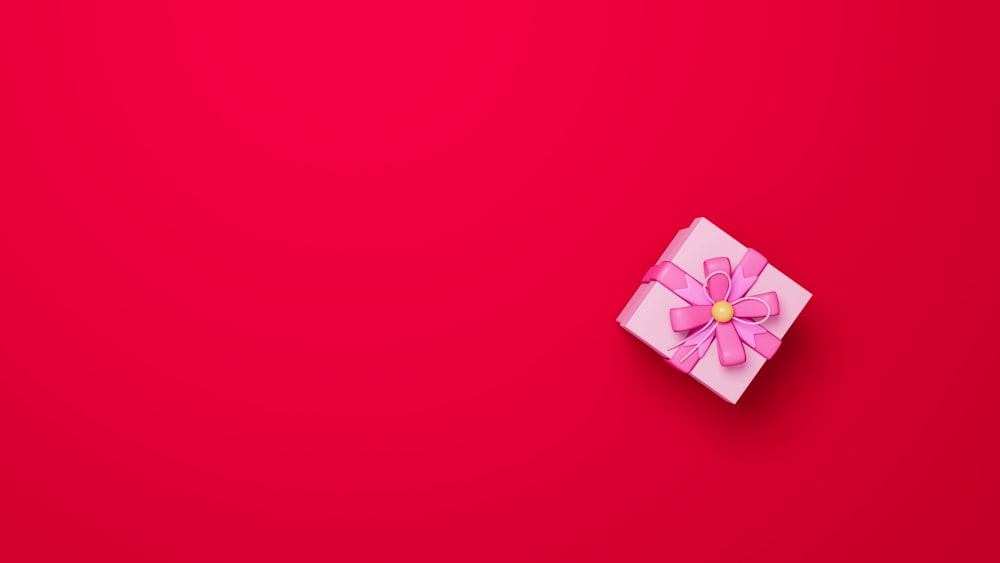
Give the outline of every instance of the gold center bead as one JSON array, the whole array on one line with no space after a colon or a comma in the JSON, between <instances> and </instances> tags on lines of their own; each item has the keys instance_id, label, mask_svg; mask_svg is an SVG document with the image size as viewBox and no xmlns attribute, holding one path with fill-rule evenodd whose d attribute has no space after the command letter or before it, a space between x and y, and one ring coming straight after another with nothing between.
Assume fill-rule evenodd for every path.
<instances>
[{"instance_id":1,"label":"gold center bead","mask_svg":"<svg viewBox=\"0 0 1000 563\"><path fill-rule=\"evenodd\" d=\"M727 323L734 317L734 310L732 305L725 301L717 301L712 307L712 317L720 323Z\"/></svg>"}]
</instances>

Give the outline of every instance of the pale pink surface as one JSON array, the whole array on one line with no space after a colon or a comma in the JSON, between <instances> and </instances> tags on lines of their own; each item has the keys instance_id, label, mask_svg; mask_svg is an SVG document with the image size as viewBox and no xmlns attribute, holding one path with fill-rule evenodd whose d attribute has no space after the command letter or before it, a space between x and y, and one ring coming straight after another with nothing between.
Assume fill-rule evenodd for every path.
<instances>
[{"instance_id":1,"label":"pale pink surface","mask_svg":"<svg viewBox=\"0 0 1000 563\"><path fill-rule=\"evenodd\" d=\"M670 309L688 307L688 303L657 282L642 283L618 318L620 325L669 360L679 349L669 349L684 340L688 332L674 332L670 323ZM679 231L656 264L669 261L696 278L700 282L704 281L704 261L711 258L726 257L732 264L737 265L748 249L705 218L698 218L687 228ZM721 397L732 403L737 401L766 361L762 354L773 355L780 341L773 338L758 335L757 350L747 347L745 363L723 367L718 360L717 344L713 338L704 354L691 371L691 375ZM782 338L811 297L810 293L778 270L769 263L763 270L750 291L754 295L774 291L780 304L780 313L769 318L760 325L778 338ZM696 290L703 291L700 284Z\"/></svg>"}]
</instances>

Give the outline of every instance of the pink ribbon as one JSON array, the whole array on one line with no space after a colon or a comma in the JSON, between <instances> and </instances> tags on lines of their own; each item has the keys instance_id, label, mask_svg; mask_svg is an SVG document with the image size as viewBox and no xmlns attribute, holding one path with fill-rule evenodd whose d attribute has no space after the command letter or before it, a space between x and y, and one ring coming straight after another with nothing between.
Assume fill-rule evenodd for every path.
<instances>
[{"instance_id":1,"label":"pink ribbon","mask_svg":"<svg viewBox=\"0 0 1000 563\"><path fill-rule=\"evenodd\" d=\"M704 281L700 282L671 262L663 262L649 269L642 282L657 281L690 305L669 310L670 327L676 332L690 331L686 338L674 347L678 349L667 362L688 374L706 353L712 342L716 339L720 365L733 366L746 362L745 344L767 359L771 358L780 345L780 339L759 325L779 312L778 296L775 291L746 296L767 264L766 257L749 248L733 271L728 257L712 258L704 261ZM713 312L713 307L721 306L722 311L731 306L732 317L728 319L721 315L721 321Z\"/></svg>"}]
</instances>

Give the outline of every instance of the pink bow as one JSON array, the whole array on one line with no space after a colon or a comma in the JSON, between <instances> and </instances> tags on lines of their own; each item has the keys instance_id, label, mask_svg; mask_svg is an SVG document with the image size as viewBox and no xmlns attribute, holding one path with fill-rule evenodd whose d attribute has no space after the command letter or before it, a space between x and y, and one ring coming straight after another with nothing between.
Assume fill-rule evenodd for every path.
<instances>
[{"instance_id":1,"label":"pink bow","mask_svg":"<svg viewBox=\"0 0 1000 563\"><path fill-rule=\"evenodd\" d=\"M745 344L769 360L778 348L781 340L759 324L780 313L777 295L774 291L746 296L767 264L766 258L755 250L749 249L733 271L728 257L712 258L704 261L705 281L699 282L670 261L659 263L648 271L642 282L657 281L690 305L669 310L670 326L675 332L691 331L685 339L673 347L678 349L667 362L688 374L705 354L713 340L718 340L719 363L724 366L740 365L746 361Z\"/></svg>"}]
</instances>

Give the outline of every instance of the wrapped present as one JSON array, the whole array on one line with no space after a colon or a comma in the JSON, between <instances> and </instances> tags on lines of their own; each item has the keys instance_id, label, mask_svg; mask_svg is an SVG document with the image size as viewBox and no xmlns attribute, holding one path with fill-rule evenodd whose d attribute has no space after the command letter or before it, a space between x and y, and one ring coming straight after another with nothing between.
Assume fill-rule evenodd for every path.
<instances>
[{"instance_id":1,"label":"wrapped present","mask_svg":"<svg viewBox=\"0 0 1000 563\"><path fill-rule=\"evenodd\" d=\"M782 338L811 297L810 293L769 263L761 253L746 247L706 219L698 218L687 228L679 231L659 260L645 275L640 286L617 319L621 326L651 347L676 369L689 374L730 403L736 403L763 365L778 350Z\"/></svg>"}]
</instances>

